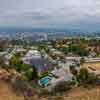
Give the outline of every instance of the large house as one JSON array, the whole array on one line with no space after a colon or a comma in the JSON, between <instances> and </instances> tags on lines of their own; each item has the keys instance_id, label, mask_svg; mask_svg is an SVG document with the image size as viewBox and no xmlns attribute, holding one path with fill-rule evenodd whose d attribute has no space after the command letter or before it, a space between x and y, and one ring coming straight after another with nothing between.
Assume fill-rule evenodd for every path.
<instances>
[{"instance_id":1,"label":"large house","mask_svg":"<svg viewBox=\"0 0 100 100\"><path fill-rule=\"evenodd\" d=\"M37 68L39 75L41 75L41 74L49 71L53 69L53 64L49 61L46 59L41 58L39 59L31 59L30 62L31 65Z\"/></svg>"},{"instance_id":2,"label":"large house","mask_svg":"<svg viewBox=\"0 0 100 100\"><path fill-rule=\"evenodd\" d=\"M29 52L25 55L26 56L21 59L25 62L23 63L29 64L35 67L37 67L35 68L39 71L38 72L40 76L42 73L48 72L47 71L52 69L53 67L52 63L46 59L41 57L41 55L39 51L37 50L29 50Z\"/></svg>"},{"instance_id":3,"label":"large house","mask_svg":"<svg viewBox=\"0 0 100 100\"><path fill-rule=\"evenodd\" d=\"M33 59L40 59L41 57L41 55L39 51L37 50L29 50L27 53L22 59L24 62L24 63L29 64L31 63L29 62Z\"/></svg>"}]
</instances>

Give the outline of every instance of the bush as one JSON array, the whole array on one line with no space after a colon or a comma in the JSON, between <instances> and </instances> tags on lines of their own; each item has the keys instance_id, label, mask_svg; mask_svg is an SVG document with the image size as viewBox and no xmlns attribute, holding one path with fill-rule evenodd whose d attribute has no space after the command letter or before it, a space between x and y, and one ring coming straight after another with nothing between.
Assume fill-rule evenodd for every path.
<instances>
[{"instance_id":1,"label":"bush","mask_svg":"<svg viewBox=\"0 0 100 100\"><path fill-rule=\"evenodd\" d=\"M86 61L85 60L83 56L80 60L80 64L82 64Z\"/></svg>"},{"instance_id":2,"label":"bush","mask_svg":"<svg viewBox=\"0 0 100 100\"><path fill-rule=\"evenodd\" d=\"M98 79L98 77L92 73L90 74L87 69L83 68L81 68L78 75L77 74L76 78L79 83L79 85L92 84L96 83L96 82Z\"/></svg>"},{"instance_id":3,"label":"bush","mask_svg":"<svg viewBox=\"0 0 100 100\"><path fill-rule=\"evenodd\" d=\"M63 100L63 96L56 96L52 97L52 99L50 100Z\"/></svg>"},{"instance_id":4,"label":"bush","mask_svg":"<svg viewBox=\"0 0 100 100\"><path fill-rule=\"evenodd\" d=\"M71 65L70 68L70 72L74 75L76 76L77 74L77 70L76 70L74 65Z\"/></svg>"},{"instance_id":5,"label":"bush","mask_svg":"<svg viewBox=\"0 0 100 100\"><path fill-rule=\"evenodd\" d=\"M92 84L97 83L95 82L99 79L98 78L97 76L93 74L89 74L88 78L86 83L88 84Z\"/></svg>"},{"instance_id":6,"label":"bush","mask_svg":"<svg viewBox=\"0 0 100 100\"><path fill-rule=\"evenodd\" d=\"M57 83L55 87L53 87L52 92L56 93L63 92L64 92L71 89L71 83L70 82L66 82L65 81Z\"/></svg>"},{"instance_id":7,"label":"bush","mask_svg":"<svg viewBox=\"0 0 100 100\"><path fill-rule=\"evenodd\" d=\"M46 95L49 95L49 91L46 89L40 89L39 93L38 94L39 97Z\"/></svg>"},{"instance_id":8,"label":"bush","mask_svg":"<svg viewBox=\"0 0 100 100\"><path fill-rule=\"evenodd\" d=\"M86 82L88 78L88 76L89 74L87 69L83 68L81 68L78 75L76 77L78 82L81 83Z\"/></svg>"},{"instance_id":9,"label":"bush","mask_svg":"<svg viewBox=\"0 0 100 100\"><path fill-rule=\"evenodd\" d=\"M44 77L48 76L48 72L43 73L39 78L40 78L40 79Z\"/></svg>"},{"instance_id":10,"label":"bush","mask_svg":"<svg viewBox=\"0 0 100 100\"><path fill-rule=\"evenodd\" d=\"M28 72L24 72L26 73L24 74L27 80L30 81L31 80L33 76L32 75L33 72L31 71L26 71Z\"/></svg>"}]
</instances>

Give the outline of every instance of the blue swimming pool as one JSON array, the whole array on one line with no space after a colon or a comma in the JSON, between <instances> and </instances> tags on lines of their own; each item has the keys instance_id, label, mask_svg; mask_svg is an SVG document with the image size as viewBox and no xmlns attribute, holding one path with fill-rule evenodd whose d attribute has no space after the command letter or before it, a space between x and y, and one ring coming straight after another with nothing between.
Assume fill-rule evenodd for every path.
<instances>
[{"instance_id":1,"label":"blue swimming pool","mask_svg":"<svg viewBox=\"0 0 100 100\"><path fill-rule=\"evenodd\" d=\"M40 84L44 86L47 86L48 85L50 80L51 80L51 77L47 76L48 77L45 77L40 80Z\"/></svg>"}]
</instances>

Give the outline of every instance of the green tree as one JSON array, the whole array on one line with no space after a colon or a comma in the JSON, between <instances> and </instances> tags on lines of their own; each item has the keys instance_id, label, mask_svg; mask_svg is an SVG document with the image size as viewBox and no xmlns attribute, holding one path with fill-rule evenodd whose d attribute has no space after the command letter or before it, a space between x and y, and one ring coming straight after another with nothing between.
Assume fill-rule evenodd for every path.
<instances>
[{"instance_id":1,"label":"green tree","mask_svg":"<svg viewBox=\"0 0 100 100\"><path fill-rule=\"evenodd\" d=\"M88 70L85 68L81 68L78 75L77 76L77 80L81 85L81 83L85 83L88 79L89 75Z\"/></svg>"},{"instance_id":2,"label":"green tree","mask_svg":"<svg viewBox=\"0 0 100 100\"><path fill-rule=\"evenodd\" d=\"M24 74L28 81L29 80L33 80L38 78L38 74L37 69L33 66L27 65L29 64L24 64L22 60L17 56L14 55L10 60L10 67L11 65L13 69L14 68L19 72L24 73L23 76Z\"/></svg>"},{"instance_id":3,"label":"green tree","mask_svg":"<svg viewBox=\"0 0 100 100\"><path fill-rule=\"evenodd\" d=\"M24 75L27 81L28 79L28 81L32 80L33 75L33 71L32 68L28 70L24 73Z\"/></svg>"},{"instance_id":4,"label":"green tree","mask_svg":"<svg viewBox=\"0 0 100 100\"><path fill-rule=\"evenodd\" d=\"M20 58L14 55L10 60L10 65L11 67L16 69L17 71L21 71L21 67L23 63Z\"/></svg>"},{"instance_id":5,"label":"green tree","mask_svg":"<svg viewBox=\"0 0 100 100\"><path fill-rule=\"evenodd\" d=\"M32 67L34 68L31 68L24 72L26 73L24 74L27 80L29 81L33 80L37 80L38 78L38 74L36 68Z\"/></svg>"},{"instance_id":6,"label":"green tree","mask_svg":"<svg viewBox=\"0 0 100 100\"><path fill-rule=\"evenodd\" d=\"M24 62L21 66L21 71L25 72L26 71L27 71L32 67L28 64L24 64Z\"/></svg>"},{"instance_id":7,"label":"green tree","mask_svg":"<svg viewBox=\"0 0 100 100\"><path fill-rule=\"evenodd\" d=\"M86 61L85 60L83 56L80 60L80 64L82 64Z\"/></svg>"},{"instance_id":8,"label":"green tree","mask_svg":"<svg viewBox=\"0 0 100 100\"><path fill-rule=\"evenodd\" d=\"M85 46L77 44L70 44L68 50L69 52L73 52L71 53L77 54L81 56L86 56L90 53L86 50Z\"/></svg>"},{"instance_id":9,"label":"green tree","mask_svg":"<svg viewBox=\"0 0 100 100\"><path fill-rule=\"evenodd\" d=\"M38 77L38 72L35 66L32 66L32 80L35 79L39 78Z\"/></svg>"},{"instance_id":10,"label":"green tree","mask_svg":"<svg viewBox=\"0 0 100 100\"><path fill-rule=\"evenodd\" d=\"M76 70L74 65L71 65L70 68L70 72L74 75L76 76L77 74L77 70Z\"/></svg>"}]
</instances>

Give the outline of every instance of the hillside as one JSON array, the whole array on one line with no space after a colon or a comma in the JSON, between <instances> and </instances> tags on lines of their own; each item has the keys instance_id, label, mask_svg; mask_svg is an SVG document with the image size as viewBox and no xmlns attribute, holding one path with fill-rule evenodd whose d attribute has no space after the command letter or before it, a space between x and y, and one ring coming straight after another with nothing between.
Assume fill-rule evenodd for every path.
<instances>
[{"instance_id":1,"label":"hillside","mask_svg":"<svg viewBox=\"0 0 100 100\"><path fill-rule=\"evenodd\" d=\"M0 100L41 100L39 99L44 100L100 100L100 86L92 86L89 88L78 87L73 89L68 92L65 92L64 95L54 96L55 97L47 96L43 97L45 96L43 96L39 98L38 98L36 94L35 96L34 94L33 99L29 99L31 98L29 97L26 99L23 94L23 93L20 92L19 94L14 88L12 84L5 80L6 77L9 76L9 73L3 69L0 69ZM63 99L59 99L56 97L63 97Z\"/></svg>"},{"instance_id":2,"label":"hillside","mask_svg":"<svg viewBox=\"0 0 100 100\"><path fill-rule=\"evenodd\" d=\"M80 87L75 89L71 91L67 97L64 97L64 100L100 100L100 86L96 86L96 87L91 88L93 89L88 89Z\"/></svg>"},{"instance_id":3,"label":"hillside","mask_svg":"<svg viewBox=\"0 0 100 100\"><path fill-rule=\"evenodd\" d=\"M7 82L7 77L9 77L10 73L9 73L4 69L0 68L0 100L24 100L24 97L21 93L20 95L15 92L12 85L11 86L11 82L10 84L8 80Z\"/></svg>"},{"instance_id":4,"label":"hillside","mask_svg":"<svg viewBox=\"0 0 100 100\"><path fill-rule=\"evenodd\" d=\"M73 90L69 92L71 93L66 94L68 93L65 94L64 99L65 100L100 100L100 87L94 87L93 89L87 90L89 89L79 88L73 89ZM13 90L11 85L2 80L0 80L0 100L26 100L23 98L25 97L21 95L17 95ZM40 100L40 98L33 98L33 100ZM41 100L48 100L48 97L47 99L45 98L41 98ZM55 100L57 99L53 99L51 100Z\"/></svg>"},{"instance_id":5,"label":"hillside","mask_svg":"<svg viewBox=\"0 0 100 100\"><path fill-rule=\"evenodd\" d=\"M73 89L68 93L65 93L64 96L62 94L58 96L50 97L44 98L46 97L42 98L41 99L42 100L100 100L100 86L96 86L96 87L91 88L93 89L88 89L80 87ZM40 100L40 99L36 99L36 100ZM59 99L59 97L60 97L60 98Z\"/></svg>"},{"instance_id":6,"label":"hillside","mask_svg":"<svg viewBox=\"0 0 100 100\"><path fill-rule=\"evenodd\" d=\"M17 95L13 90L11 85L2 80L0 80L0 100L24 100L24 97L21 95Z\"/></svg>"}]
</instances>

